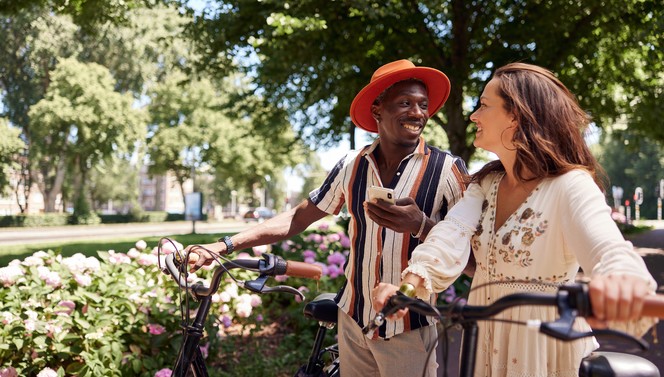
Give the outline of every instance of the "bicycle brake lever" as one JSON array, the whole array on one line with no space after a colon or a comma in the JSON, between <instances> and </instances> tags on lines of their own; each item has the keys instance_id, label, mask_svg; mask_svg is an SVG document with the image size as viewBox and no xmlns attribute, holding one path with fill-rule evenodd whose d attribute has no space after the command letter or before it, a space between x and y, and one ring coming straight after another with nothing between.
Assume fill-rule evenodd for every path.
<instances>
[{"instance_id":1,"label":"bicycle brake lever","mask_svg":"<svg viewBox=\"0 0 664 377\"><path fill-rule=\"evenodd\" d=\"M626 340L635 343L639 347L641 351L645 351L649 349L649 343L642 339L636 338L624 332L616 330L610 329L599 329L591 331L591 334L600 337L608 337L617 338L622 340Z\"/></svg>"},{"instance_id":2,"label":"bicycle brake lever","mask_svg":"<svg viewBox=\"0 0 664 377\"><path fill-rule=\"evenodd\" d=\"M268 287L270 286L265 286L262 291L263 293L278 292L290 293L294 295L298 296L303 300L305 299L305 295L300 291L290 286L282 285L278 285L280 286Z\"/></svg>"}]
</instances>

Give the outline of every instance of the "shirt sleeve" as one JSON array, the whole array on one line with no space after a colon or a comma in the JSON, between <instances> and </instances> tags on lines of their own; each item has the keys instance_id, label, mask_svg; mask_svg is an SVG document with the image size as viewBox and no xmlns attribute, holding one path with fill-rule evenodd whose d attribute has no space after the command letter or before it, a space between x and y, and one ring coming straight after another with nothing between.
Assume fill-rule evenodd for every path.
<instances>
[{"instance_id":1,"label":"shirt sleeve","mask_svg":"<svg viewBox=\"0 0 664 377\"><path fill-rule=\"evenodd\" d=\"M320 187L310 192L309 195L310 200L321 210L329 214L337 215L340 211L345 201L345 198L343 190L343 182L345 174L347 170L347 162L350 157L347 154L345 157L338 161L336 165L333 167Z\"/></svg>"},{"instance_id":2,"label":"shirt sleeve","mask_svg":"<svg viewBox=\"0 0 664 377\"><path fill-rule=\"evenodd\" d=\"M435 292L440 292L445 290L460 276L468 261L470 254L470 239L477 227L482 210L485 194L480 184L472 183L465 192L462 199L450 210L444 220L435 225L426 237L425 242L417 246L414 250L408 266L402 273L402 277L409 273L419 276L424 279L424 288L418 288L417 296L426 300Z\"/></svg>"},{"instance_id":3,"label":"shirt sleeve","mask_svg":"<svg viewBox=\"0 0 664 377\"><path fill-rule=\"evenodd\" d=\"M448 194L446 197L450 208L460 201L464 194L464 190L466 189L466 182L465 178L468 174L464 160L458 157L454 157L454 159L450 169L445 175L446 179L446 185L448 189Z\"/></svg>"},{"instance_id":4,"label":"shirt sleeve","mask_svg":"<svg viewBox=\"0 0 664 377\"><path fill-rule=\"evenodd\" d=\"M573 248L576 256L584 272L591 277L610 273L619 275L624 274L638 276L648 281L653 293L658 285L649 272L642 258L634 249L633 245L624 239L617 226L610 215L610 208L606 203L604 196L589 174L579 171L566 174L561 181L560 187L564 194L560 204L563 208L561 221L566 244ZM610 323L610 327L641 336L646 331L657 321L651 318L647 318L639 321Z\"/></svg>"}]
</instances>

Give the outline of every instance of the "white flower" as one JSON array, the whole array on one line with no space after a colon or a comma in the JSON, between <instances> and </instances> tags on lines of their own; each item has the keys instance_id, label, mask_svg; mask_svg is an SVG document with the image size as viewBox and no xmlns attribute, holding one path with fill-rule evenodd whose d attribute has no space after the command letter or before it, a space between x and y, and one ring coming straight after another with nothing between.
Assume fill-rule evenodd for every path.
<instances>
[{"instance_id":1,"label":"white flower","mask_svg":"<svg viewBox=\"0 0 664 377\"><path fill-rule=\"evenodd\" d=\"M109 263L114 264L127 264L131 262L131 258L126 254L122 253L117 253L113 250L109 250Z\"/></svg>"},{"instance_id":2,"label":"white flower","mask_svg":"<svg viewBox=\"0 0 664 377\"><path fill-rule=\"evenodd\" d=\"M54 287L58 287L62 285L62 280L57 272L50 271L47 267L39 266L38 269L39 278L44 281L48 285Z\"/></svg>"},{"instance_id":3,"label":"white flower","mask_svg":"<svg viewBox=\"0 0 664 377\"><path fill-rule=\"evenodd\" d=\"M155 265L158 263L158 259L156 255L148 254L141 254L137 259L137 263L143 266L148 266Z\"/></svg>"},{"instance_id":4,"label":"white flower","mask_svg":"<svg viewBox=\"0 0 664 377\"><path fill-rule=\"evenodd\" d=\"M36 328L36 322L32 320L28 319L26 320L24 320L24 325L27 332L32 333Z\"/></svg>"},{"instance_id":5,"label":"white flower","mask_svg":"<svg viewBox=\"0 0 664 377\"><path fill-rule=\"evenodd\" d=\"M56 372L52 369L47 367L45 368L37 374L37 377L57 377L57 372Z\"/></svg>"},{"instance_id":6,"label":"white flower","mask_svg":"<svg viewBox=\"0 0 664 377\"><path fill-rule=\"evenodd\" d=\"M236 309L236 314L240 317L246 318L250 316L252 312L252 308L250 303L246 302L241 302L236 305L235 311Z\"/></svg>"},{"instance_id":7,"label":"white flower","mask_svg":"<svg viewBox=\"0 0 664 377\"><path fill-rule=\"evenodd\" d=\"M47 258L49 255L45 252L42 250L40 250L36 252L31 256L38 258Z\"/></svg>"},{"instance_id":8,"label":"white flower","mask_svg":"<svg viewBox=\"0 0 664 377\"><path fill-rule=\"evenodd\" d=\"M22 269L19 265L14 264L9 266L0 268L0 282L3 286L7 287L12 285L16 282L17 278L23 276L24 273Z\"/></svg>"},{"instance_id":9,"label":"white flower","mask_svg":"<svg viewBox=\"0 0 664 377\"><path fill-rule=\"evenodd\" d=\"M75 281L81 286L85 287L91 285L92 279L89 275L77 274L75 274L74 277Z\"/></svg>"},{"instance_id":10,"label":"white flower","mask_svg":"<svg viewBox=\"0 0 664 377\"><path fill-rule=\"evenodd\" d=\"M127 252L127 255L131 258L137 258L137 257L142 254L137 250L138 249L132 248Z\"/></svg>"},{"instance_id":11,"label":"white flower","mask_svg":"<svg viewBox=\"0 0 664 377\"><path fill-rule=\"evenodd\" d=\"M86 271L95 272L100 271L100 264L99 260L94 257L87 257L80 253L76 253L71 257L67 258L63 258L61 263L68 268L70 272L74 273L82 273Z\"/></svg>"},{"instance_id":12,"label":"white flower","mask_svg":"<svg viewBox=\"0 0 664 377\"><path fill-rule=\"evenodd\" d=\"M147 245L147 244L144 240L140 240L136 242L135 247L137 250L142 251L146 249Z\"/></svg>"},{"instance_id":13,"label":"white flower","mask_svg":"<svg viewBox=\"0 0 664 377\"><path fill-rule=\"evenodd\" d=\"M44 262L42 258L31 256L27 257L26 257L22 263L23 265L28 266L40 266L44 265Z\"/></svg>"},{"instance_id":14,"label":"white flower","mask_svg":"<svg viewBox=\"0 0 664 377\"><path fill-rule=\"evenodd\" d=\"M11 312L3 311L4 312L0 312L0 322L5 325L9 324L15 321L17 319L16 318Z\"/></svg>"},{"instance_id":15,"label":"white flower","mask_svg":"<svg viewBox=\"0 0 664 377\"><path fill-rule=\"evenodd\" d=\"M103 332L97 331L98 332L89 333L85 335L85 338L95 340L103 338L104 335Z\"/></svg>"},{"instance_id":16,"label":"white flower","mask_svg":"<svg viewBox=\"0 0 664 377\"><path fill-rule=\"evenodd\" d=\"M227 292L225 291L221 293L220 292L219 297L221 302L230 302L232 298L230 294Z\"/></svg>"}]
</instances>

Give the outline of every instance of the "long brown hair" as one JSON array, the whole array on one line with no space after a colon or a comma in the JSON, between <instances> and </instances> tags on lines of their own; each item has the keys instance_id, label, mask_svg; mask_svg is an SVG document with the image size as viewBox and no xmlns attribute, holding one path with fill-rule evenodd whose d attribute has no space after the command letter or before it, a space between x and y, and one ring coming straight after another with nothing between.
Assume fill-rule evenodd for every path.
<instances>
[{"instance_id":1,"label":"long brown hair","mask_svg":"<svg viewBox=\"0 0 664 377\"><path fill-rule=\"evenodd\" d=\"M579 105L575 97L551 71L538 66L522 63L512 63L497 69L493 77L499 81L499 94L505 103L505 109L516 118L518 125L512 140L516 150L516 161L514 167L514 174L521 182L542 178L559 176L573 169L583 169L589 172L600 188L604 188L599 176L605 176L597 161L591 153L584 139L584 133L590 122L590 117ZM473 175L472 181L479 182L490 173L496 171L506 171L501 161L497 160L489 163ZM533 176L525 178L526 168Z\"/></svg>"}]
</instances>

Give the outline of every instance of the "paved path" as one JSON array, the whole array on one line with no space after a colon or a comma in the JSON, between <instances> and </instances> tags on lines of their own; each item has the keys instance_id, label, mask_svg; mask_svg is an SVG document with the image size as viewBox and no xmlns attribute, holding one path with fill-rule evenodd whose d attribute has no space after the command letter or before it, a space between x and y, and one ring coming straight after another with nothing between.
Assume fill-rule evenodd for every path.
<instances>
[{"instance_id":1,"label":"paved path","mask_svg":"<svg viewBox=\"0 0 664 377\"><path fill-rule=\"evenodd\" d=\"M219 222L203 222L199 221L194 224L190 221L183 221L156 223L105 224L92 226L88 225L29 228L0 228L0 245L14 245L28 243L36 243L73 240L93 240L107 238L121 238L149 236L160 236L182 234L190 234L195 228L195 233L214 233L237 232L248 227L245 223L233 220L226 220Z\"/></svg>"}]
</instances>

